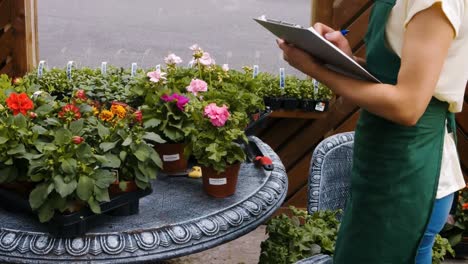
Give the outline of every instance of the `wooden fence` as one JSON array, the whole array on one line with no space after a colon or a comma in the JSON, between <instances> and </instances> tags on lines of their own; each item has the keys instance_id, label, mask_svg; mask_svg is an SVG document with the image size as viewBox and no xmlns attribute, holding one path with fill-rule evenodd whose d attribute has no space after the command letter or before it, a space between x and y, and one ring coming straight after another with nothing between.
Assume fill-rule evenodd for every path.
<instances>
[{"instance_id":1,"label":"wooden fence","mask_svg":"<svg viewBox=\"0 0 468 264\"><path fill-rule=\"evenodd\" d=\"M30 69L37 65L37 15L36 0L0 0L0 74L5 73L11 76L22 76Z\"/></svg>"}]
</instances>

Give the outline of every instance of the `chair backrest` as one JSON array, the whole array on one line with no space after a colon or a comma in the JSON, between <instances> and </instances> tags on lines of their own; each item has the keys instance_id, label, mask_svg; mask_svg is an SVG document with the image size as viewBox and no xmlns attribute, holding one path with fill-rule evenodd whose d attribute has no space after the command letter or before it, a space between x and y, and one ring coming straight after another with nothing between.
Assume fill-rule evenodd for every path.
<instances>
[{"instance_id":1,"label":"chair backrest","mask_svg":"<svg viewBox=\"0 0 468 264\"><path fill-rule=\"evenodd\" d=\"M323 140L314 150L309 171L308 198L308 212L312 213L318 210L328 210L344 209L349 195L351 170L352 166L353 145L354 139L354 132L347 132L334 135Z\"/></svg>"}]
</instances>

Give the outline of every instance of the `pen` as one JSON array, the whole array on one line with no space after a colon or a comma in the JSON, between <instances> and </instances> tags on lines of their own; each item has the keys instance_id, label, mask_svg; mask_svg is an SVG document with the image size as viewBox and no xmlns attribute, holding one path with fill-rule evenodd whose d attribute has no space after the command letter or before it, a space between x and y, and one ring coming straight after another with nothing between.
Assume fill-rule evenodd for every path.
<instances>
[{"instance_id":1,"label":"pen","mask_svg":"<svg viewBox=\"0 0 468 264\"><path fill-rule=\"evenodd\" d=\"M349 30L347 29L344 29L340 30L340 31L343 36L346 36L349 32Z\"/></svg>"}]
</instances>

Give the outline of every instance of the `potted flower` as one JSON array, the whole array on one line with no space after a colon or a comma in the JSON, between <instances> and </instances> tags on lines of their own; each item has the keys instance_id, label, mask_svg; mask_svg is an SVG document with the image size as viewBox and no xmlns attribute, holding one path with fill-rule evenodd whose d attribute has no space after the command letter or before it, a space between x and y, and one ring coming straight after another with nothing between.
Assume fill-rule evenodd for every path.
<instances>
[{"instance_id":1,"label":"potted flower","mask_svg":"<svg viewBox=\"0 0 468 264\"><path fill-rule=\"evenodd\" d=\"M265 105L270 107L271 110L276 110L282 108L282 101L281 97L284 95L284 91L279 85L279 77L274 76L268 73L262 72L257 75L256 78L259 83L259 88L257 93L264 98Z\"/></svg>"},{"instance_id":2,"label":"potted flower","mask_svg":"<svg viewBox=\"0 0 468 264\"><path fill-rule=\"evenodd\" d=\"M203 181L204 190L209 195L220 198L229 196L235 193L237 181L237 177L241 162L245 160L246 156L241 145L237 142L240 141L248 142L243 129L246 124L247 117L245 112L230 112L229 107L220 101L216 102L212 102L197 100L192 100L188 106L189 110L192 114L194 125L190 132L189 142L186 151L192 155L202 167Z\"/></svg>"},{"instance_id":3,"label":"potted flower","mask_svg":"<svg viewBox=\"0 0 468 264\"><path fill-rule=\"evenodd\" d=\"M185 106L190 100L187 92L193 92L196 94L201 91L206 91L207 85L204 81L196 79L190 79L186 76L179 74L182 73L187 75L192 71L180 71L176 65L182 61L179 57L174 54L170 54L164 59L167 65L166 69L157 68L149 72L137 75L129 84L129 90L133 101L142 101L141 112L142 110L144 126L147 131L160 135L164 142L159 142L154 146L156 150L162 158L163 164L163 172L172 175L186 173L188 165L188 158L184 155L185 143L188 131L193 124L189 114L185 110ZM179 81L181 79L189 83L184 92L179 86L184 85Z\"/></svg>"}]
</instances>

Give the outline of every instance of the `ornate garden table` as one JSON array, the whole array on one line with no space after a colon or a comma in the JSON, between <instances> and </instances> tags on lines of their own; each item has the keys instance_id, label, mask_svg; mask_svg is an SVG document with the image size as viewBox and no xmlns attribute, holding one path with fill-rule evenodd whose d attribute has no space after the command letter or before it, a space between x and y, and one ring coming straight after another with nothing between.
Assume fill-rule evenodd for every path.
<instances>
[{"instance_id":1,"label":"ornate garden table","mask_svg":"<svg viewBox=\"0 0 468 264\"><path fill-rule=\"evenodd\" d=\"M251 231L268 219L283 202L287 191L287 176L282 163L270 147L257 138L251 137L262 153L272 159L274 167L273 171L266 171L261 168L255 167L253 163L242 163L236 194L230 197L221 199L208 197L203 191L201 179L191 179L186 177L160 176L153 183L153 194L140 199L140 214L119 217L103 216L103 221L96 222L85 236L74 238L54 238L47 233L45 227L39 224L34 216L9 212L0 208L0 263L10 262L15 263L91 263L143 263L168 259L201 251L232 240Z\"/></svg>"}]
</instances>

